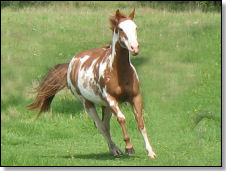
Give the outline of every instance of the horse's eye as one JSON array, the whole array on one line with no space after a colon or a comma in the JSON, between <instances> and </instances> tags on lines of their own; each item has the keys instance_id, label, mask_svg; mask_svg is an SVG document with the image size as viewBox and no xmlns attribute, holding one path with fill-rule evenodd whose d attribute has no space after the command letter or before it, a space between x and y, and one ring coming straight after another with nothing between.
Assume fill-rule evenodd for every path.
<instances>
[{"instance_id":1,"label":"horse's eye","mask_svg":"<svg viewBox=\"0 0 230 171\"><path fill-rule=\"evenodd\" d=\"M122 32L123 32L123 29L119 28L119 31Z\"/></svg>"}]
</instances>

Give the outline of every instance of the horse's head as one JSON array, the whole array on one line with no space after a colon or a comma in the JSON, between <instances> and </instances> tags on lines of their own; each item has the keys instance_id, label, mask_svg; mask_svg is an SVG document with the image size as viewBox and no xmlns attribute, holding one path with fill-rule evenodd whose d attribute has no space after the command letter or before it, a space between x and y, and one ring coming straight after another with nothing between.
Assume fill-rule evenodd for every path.
<instances>
[{"instance_id":1,"label":"horse's head","mask_svg":"<svg viewBox=\"0 0 230 171\"><path fill-rule=\"evenodd\" d=\"M117 9L115 16L113 16L110 18L111 24L111 29L118 33L119 38L118 39L121 46L127 48L133 55L137 55L139 51L139 45L137 39L137 27L133 20L135 12L135 8L128 17L127 17Z\"/></svg>"}]
</instances>

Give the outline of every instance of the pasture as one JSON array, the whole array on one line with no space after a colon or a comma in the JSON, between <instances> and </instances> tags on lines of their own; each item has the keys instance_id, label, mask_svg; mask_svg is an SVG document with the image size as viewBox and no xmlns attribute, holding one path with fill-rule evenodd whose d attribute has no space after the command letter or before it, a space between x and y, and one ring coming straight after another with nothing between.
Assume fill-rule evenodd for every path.
<instances>
[{"instance_id":1,"label":"pasture","mask_svg":"<svg viewBox=\"0 0 230 171\"><path fill-rule=\"evenodd\" d=\"M139 76L143 98L144 108L143 113L150 141L158 157L154 160L148 159L143 140L137 128L137 124L130 106L124 103L121 108L126 117L127 128L136 153L131 156L124 155L123 157L115 158L109 154L107 144L102 135L96 130L93 122L84 110L82 105L67 88L57 94L51 106L51 110L41 115L35 122L36 112L27 110L26 106L31 103L35 96L32 92L50 68L57 64L68 62L76 54L84 50L103 46L108 44L112 39L112 33L109 27L108 16L117 9L105 8L101 9L84 7L76 8L69 6L38 7L30 7L18 9L5 8L1 10L1 155L1 166L221 166L221 160L221 14L217 12L209 12L205 13L198 10L193 11L173 12L148 8L136 8L135 21L138 27L138 36L140 47L140 52L138 56L132 56L131 60L136 69ZM122 130L115 117L111 118L111 134L114 141L124 152L124 144ZM121 11L127 14L131 13L132 8L122 8Z\"/></svg>"}]
</instances>

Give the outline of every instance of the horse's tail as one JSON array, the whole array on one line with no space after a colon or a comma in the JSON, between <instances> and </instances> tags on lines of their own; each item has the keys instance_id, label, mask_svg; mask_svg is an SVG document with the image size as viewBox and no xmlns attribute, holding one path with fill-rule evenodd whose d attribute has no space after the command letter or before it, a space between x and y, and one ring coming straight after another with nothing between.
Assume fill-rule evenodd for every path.
<instances>
[{"instance_id":1,"label":"horse's tail","mask_svg":"<svg viewBox=\"0 0 230 171\"><path fill-rule=\"evenodd\" d=\"M38 118L42 112L48 111L50 109L50 105L56 93L57 93L61 90L67 85L66 81L67 77L67 72L69 63L65 63L63 64L59 64L57 65L52 69L48 72L45 78L39 85L36 90L37 95L33 103L27 106L27 108L31 110L36 109L40 110L39 111L37 117Z\"/></svg>"}]
</instances>

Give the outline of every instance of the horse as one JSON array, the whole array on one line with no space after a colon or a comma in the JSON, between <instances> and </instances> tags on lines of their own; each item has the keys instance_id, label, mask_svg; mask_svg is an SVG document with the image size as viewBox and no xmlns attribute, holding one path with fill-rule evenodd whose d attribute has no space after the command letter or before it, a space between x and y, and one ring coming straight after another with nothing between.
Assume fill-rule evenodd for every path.
<instances>
[{"instance_id":1,"label":"horse","mask_svg":"<svg viewBox=\"0 0 230 171\"><path fill-rule=\"evenodd\" d=\"M35 109L39 110L37 117L39 117L41 113L49 110L52 101L56 93L57 93L65 87L69 88L73 95L80 99L86 111L93 120L100 133L103 135L107 142L109 147L109 151L113 156L118 157L123 155L122 151L117 146L112 140L110 134L110 120L113 112L123 131L125 146L125 150L126 154L130 155L135 153L135 151L129 137L126 126L126 119L119 107L119 103L126 102L131 104L139 130L143 137L148 155L149 158L154 159L157 157L152 148L148 139L147 133L142 114L142 97L139 86L139 79L136 71L130 60L130 55L137 55L139 51L139 46L137 38L137 27L134 21L135 8L128 17L123 13L118 10L116 10L115 14L109 17L110 27L113 33L112 41L110 45L81 52L73 57L69 63L59 64L49 71L45 78L36 89L37 95L33 103L27 106L30 110ZM96 110L95 105L101 106L102 110L102 119L100 119Z\"/></svg>"}]
</instances>

